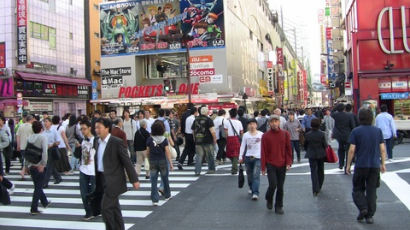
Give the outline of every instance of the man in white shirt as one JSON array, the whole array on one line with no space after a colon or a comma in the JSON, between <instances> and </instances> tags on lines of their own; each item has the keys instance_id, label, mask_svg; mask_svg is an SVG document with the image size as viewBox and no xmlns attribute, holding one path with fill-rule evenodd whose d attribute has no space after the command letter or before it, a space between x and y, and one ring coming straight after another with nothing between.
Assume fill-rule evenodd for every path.
<instances>
[{"instance_id":1,"label":"man in white shirt","mask_svg":"<svg viewBox=\"0 0 410 230\"><path fill-rule=\"evenodd\" d=\"M231 175L236 175L238 171L238 160L240 148L240 140L243 133L243 128L242 123L238 120L236 119L237 115L237 109L234 108L229 111L230 117L225 123L224 121L224 127L227 138L226 152L226 156L231 159L232 165Z\"/></svg>"},{"instance_id":2,"label":"man in white shirt","mask_svg":"<svg viewBox=\"0 0 410 230\"><path fill-rule=\"evenodd\" d=\"M248 194L252 194L252 200L258 200L259 196L260 174L261 168L261 164L260 160L261 156L261 141L263 133L257 130L257 123L256 119L251 119L248 123L248 129L249 131L244 134L242 140L240 151L239 160L240 163L245 163L249 188Z\"/></svg>"},{"instance_id":3,"label":"man in white shirt","mask_svg":"<svg viewBox=\"0 0 410 230\"><path fill-rule=\"evenodd\" d=\"M147 127L146 129L150 134L151 132L151 127L152 125L155 121L156 120L152 118L151 115L151 114L149 110L146 110L145 113L145 119L147 123Z\"/></svg>"},{"instance_id":4,"label":"man in white shirt","mask_svg":"<svg viewBox=\"0 0 410 230\"><path fill-rule=\"evenodd\" d=\"M376 120L376 127L380 128L382 132L384 140L385 140L386 149L388 157L388 160L391 161L393 157L393 146L394 138L397 137L397 131L394 120L391 114L388 113L388 110L387 105L383 104L382 106L381 104L381 113L377 115Z\"/></svg>"},{"instance_id":5,"label":"man in white shirt","mask_svg":"<svg viewBox=\"0 0 410 230\"><path fill-rule=\"evenodd\" d=\"M21 155L23 156L22 161L23 159L22 166L22 170L20 173L21 176L24 180L24 176L26 172L26 170L23 165L24 159L24 152L26 149L28 142L28 138L33 134L32 125L33 121L34 123L34 118L30 115L28 115L25 119L25 123L21 125L20 126L17 131L16 135L17 145L17 151L20 151Z\"/></svg>"},{"instance_id":6,"label":"man in white shirt","mask_svg":"<svg viewBox=\"0 0 410 230\"><path fill-rule=\"evenodd\" d=\"M222 164L225 162L226 158L226 153L225 149L226 145L226 139L224 127L224 123L228 120L226 118L225 120L226 111L222 109L218 111L218 117L215 118L214 123L215 131L217 140L218 150L216 160L217 160L217 164Z\"/></svg>"},{"instance_id":7,"label":"man in white shirt","mask_svg":"<svg viewBox=\"0 0 410 230\"><path fill-rule=\"evenodd\" d=\"M195 154L195 142L194 142L192 126L195 120L195 118L198 114L198 109L194 106L191 110L191 115L186 119L185 124L185 147L181 156L179 160L178 167L179 170L183 170L182 166L187 156L188 156L188 165L192 165L193 163L193 158Z\"/></svg>"}]
</instances>

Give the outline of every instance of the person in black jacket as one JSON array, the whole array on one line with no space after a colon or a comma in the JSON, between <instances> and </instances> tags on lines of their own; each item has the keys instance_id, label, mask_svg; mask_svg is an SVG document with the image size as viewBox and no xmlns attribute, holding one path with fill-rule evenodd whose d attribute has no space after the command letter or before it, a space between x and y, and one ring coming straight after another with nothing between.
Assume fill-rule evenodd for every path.
<instances>
[{"instance_id":1,"label":"person in black jacket","mask_svg":"<svg viewBox=\"0 0 410 230\"><path fill-rule=\"evenodd\" d=\"M242 124L244 130L243 131L244 133L247 132L248 120L245 116L245 112L244 110L240 108L238 111L238 119Z\"/></svg>"},{"instance_id":2,"label":"person in black jacket","mask_svg":"<svg viewBox=\"0 0 410 230\"><path fill-rule=\"evenodd\" d=\"M324 180L324 163L326 156L326 149L328 145L325 137L325 133L319 130L320 124L320 119L314 118L311 123L312 130L306 134L305 139L305 148L307 152L306 156L309 160L310 167L311 171L311 175L313 194L314 196L318 196L322 187Z\"/></svg>"},{"instance_id":3,"label":"person in black jacket","mask_svg":"<svg viewBox=\"0 0 410 230\"><path fill-rule=\"evenodd\" d=\"M344 111L345 109L345 105L343 104L338 104L336 110L337 108L337 112L335 112L332 116L335 121L335 126L333 130L333 138L337 140L339 145L338 151L339 163L339 169L343 169L344 166L345 167L345 158L347 158L347 154L346 154L349 148L348 140L351 132L355 127L355 122L353 117Z\"/></svg>"},{"instance_id":4,"label":"person in black jacket","mask_svg":"<svg viewBox=\"0 0 410 230\"><path fill-rule=\"evenodd\" d=\"M134 141L134 149L136 152L136 157L137 159L135 167L136 170L138 175L140 175L143 162L144 162L144 166L146 174L146 179L150 178L149 162L147 156L147 143L146 145L147 140L150 136L149 132L146 130L147 124L145 120L141 120L140 123L140 129L137 130L135 134Z\"/></svg>"},{"instance_id":5,"label":"person in black jacket","mask_svg":"<svg viewBox=\"0 0 410 230\"><path fill-rule=\"evenodd\" d=\"M354 127L360 126L359 125L358 115L357 117L352 111L353 108L351 104L347 104L345 110L346 110L346 114L347 113L351 116L355 123L355 126Z\"/></svg>"}]
</instances>

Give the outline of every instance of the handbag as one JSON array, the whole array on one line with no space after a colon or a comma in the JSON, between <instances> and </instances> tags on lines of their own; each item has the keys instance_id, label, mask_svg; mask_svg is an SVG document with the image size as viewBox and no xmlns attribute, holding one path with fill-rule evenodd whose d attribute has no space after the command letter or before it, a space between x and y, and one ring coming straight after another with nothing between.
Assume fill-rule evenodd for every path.
<instances>
[{"instance_id":1,"label":"handbag","mask_svg":"<svg viewBox=\"0 0 410 230\"><path fill-rule=\"evenodd\" d=\"M80 147L76 147L73 153L74 157L78 159L81 159L82 155L82 146L78 146Z\"/></svg>"},{"instance_id":2,"label":"handbag","mask_svg":"<svg viewBox=\"0 0 410 230\"><path fill-rule=\"evenodd\" d=\"M172 159L176 159L177 155L176 149L174 147L170 146L169 145L170 154L171 152L171 157Z\"/></svg>"},{"instance_id":3,"label":"handbag","mask_svg":"<svg viewBox=\"0 0 410 230\"><path fill-rule=\"evenodd\" d=\"M229 118L229 121L234 133L234 136L237 136L239 140L240 144L242 141L241 137L235 129L233 125L231 120Z\"/></svg>"},{"instance_id":4,"label":"handbag","mask_svg":"<svg viewBox=\"0 0 410 230\"><path fill-rule=\"evenodd\" d=\"M28 142L26 149L24 153L24 157L26 161L31 163L33 164L37 164L41 161L42 157L42 152L43 152L41 148L36 147L33 143Z\"/></svg>"},{"instance_id":5,"label":"handbag","mask_svg":"<svg viewBox=\"0 0 410 230\"><path fill-rule=\"evenodd\" d=\"M51 159L56 161L60 160L61 156L59 149L56 147L52 147L50 150L50 154L51 158L50 156Z\"/></svg>"},{"instance_id":6,"label":"handbag","mask_svg":"<svg viewBox=\"0 0 410 230\"><path fill-rule=\"evenodd\" d=\"M338 162L338 158L336 154L330 145L329 145L326 150L326 157L325 162L330 163L336 163Z\"/></svg>"},{"instance_id":7,"label":"handbag","mask_svg":"<svg viewBox=\"0 0 410 230\"><path fill-rule=\"evenodd\" d=\"M244 174L244 170L242 164L240 164L239 167L238 182L238 186L239 188L243 188L244 184L244 179L245 181Z\"/></svg>"}]
</instances>

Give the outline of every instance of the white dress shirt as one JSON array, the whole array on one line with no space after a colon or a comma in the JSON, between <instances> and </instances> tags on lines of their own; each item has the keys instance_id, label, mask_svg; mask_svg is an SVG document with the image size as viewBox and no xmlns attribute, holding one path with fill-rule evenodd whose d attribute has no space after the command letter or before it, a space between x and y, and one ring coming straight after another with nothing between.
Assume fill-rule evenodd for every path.
<instances>
[{"instance_id":1,"label":"white dress shirt","mask_svg":"<svg viewBox=\"0 0 410 230\"><path fill-rule=\"evenodd\" d=\"M99 142L98 151L98 172L104 172L103 158L106 147L108 142L111 135L112 134L108 134L108 136L103 140L99 139L98 142Z\"/></svg>"},{"instance_id":2,"label":"white dress shirt","mask_svg":"<svg viewBox=\"0 0 410 230\"><path fill-rule=\"evenodd\" d=\"M193 134L192 126L195 120L195 116L194 115L190 115L186 120L185 133L188 134Z\"/></svg>"}]
</instances>

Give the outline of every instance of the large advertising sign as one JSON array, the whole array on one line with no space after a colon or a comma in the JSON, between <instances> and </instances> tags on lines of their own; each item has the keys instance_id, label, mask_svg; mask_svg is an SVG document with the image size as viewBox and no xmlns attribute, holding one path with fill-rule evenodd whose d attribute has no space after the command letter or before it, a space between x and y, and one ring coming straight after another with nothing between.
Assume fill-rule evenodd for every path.
<instances>
[{"instance_id":1,"label":"large advertising sign","mask_svg":"<svg viewBox=\"0 0 410 230\"><path fill-rule=\"evenodd\" d=\"M156 1L148 0L133 0L124 2L106 3L100 5L101 47L102 56L133 55L138 55L175 52L185 50L186 46L192 49L221 48L225 46L223 0L160 0ZM184 38L189 38L187 42Z\"/></svg>"},{"instance_id":2,"label":"large advertising sign","mask_svg":"<svg viewBox=\"0 0 410 230\"><path fill-rule=\"evenodd\" d=\"M26 0L17 0L17 52L18 64L27 64L27 5Z\"/></svg>"},{"instance_id":3,"label":"large advertising sign","mask_svg":"<svg viewBox=\"0 0 410 230\"><path fill-rule=\"evenodd\" d=\"M0 42L0 68L5 68L6 66L6 51L5 42Z\"/></svg>"}]
</instances>

